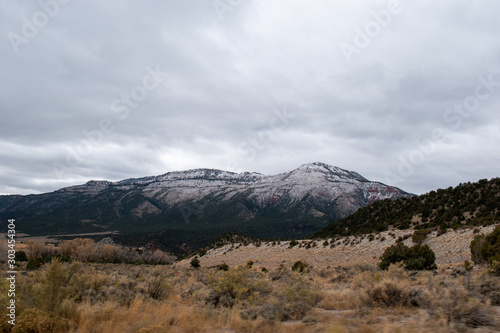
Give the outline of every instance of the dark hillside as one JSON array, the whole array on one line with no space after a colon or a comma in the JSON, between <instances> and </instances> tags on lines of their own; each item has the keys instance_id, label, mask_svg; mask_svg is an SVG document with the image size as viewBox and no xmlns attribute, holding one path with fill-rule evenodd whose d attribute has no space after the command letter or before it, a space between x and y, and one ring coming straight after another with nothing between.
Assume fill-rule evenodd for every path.
<instances>
[{"instance_id":1,"label":"dark hillside","mask_svg":"<svg viewBox=\"0 0 500 333\"><path fill-rule=\"evenodd\" d=\"M490 225L500 220L500 178L494 178L490 180L482 179L475 183L464 183L457 186L430 192L426 194L409 198L403 198L395 200L382 200L362 208L350 216L333 223L313 234L311 238L324 238L339 235L344 236L365 233L363 234L385 231L390 227L401 229L407 229L411 228L420 229L426 228L433 229L439 229L444 232L448 228L456 229L466 226Z\"/></svg>"}]
</instances>

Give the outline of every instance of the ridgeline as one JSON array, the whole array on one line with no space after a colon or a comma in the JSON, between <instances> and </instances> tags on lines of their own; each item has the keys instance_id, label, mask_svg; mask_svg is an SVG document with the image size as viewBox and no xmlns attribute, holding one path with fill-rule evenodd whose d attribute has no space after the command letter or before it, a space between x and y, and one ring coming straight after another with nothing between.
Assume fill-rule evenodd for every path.
<instances>
[{"instance_id":1,"label":"ridgeline","mask_svg":"<svg viewBox=\"0 0 500 333\"><path fill-rule=\"evenodd\" d=\"M468 226L485 226L500 221L500 178L494 178L490 180L482 179L475 183L462 183L457 186L430 192L419 196L394 200L383 200L359 209L353 214L343 219L332 223L326 227L312 234L310 238L324 238L374 233L385 231L392 227L398 229L437 229L441 232L445 232L448 228L456 229Z\"/></svg>"}]
</instances>

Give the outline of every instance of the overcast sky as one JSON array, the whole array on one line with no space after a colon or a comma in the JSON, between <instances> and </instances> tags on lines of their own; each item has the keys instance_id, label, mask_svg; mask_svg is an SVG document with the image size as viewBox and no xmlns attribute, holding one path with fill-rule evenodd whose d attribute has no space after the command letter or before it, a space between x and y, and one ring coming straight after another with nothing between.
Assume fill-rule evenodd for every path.
<instances>
[{"instance_id":1,"label":"overcast sky","mask_svg":"<svg viewBox=\"0 0 500 333\"><path fill-rule=\"evenodd\" d=\"M357 172L371 180L384 182L418 194L468 181L500 176L500 2L491 0L415 1L306 1L288 0L94 1L42 0L38 2L8 0L0 2L0 180L0 194L42 193L94 179L120 180L200 167L274 174L294 169L304 163L320 161Z\"/></svg>"}]
</instances>

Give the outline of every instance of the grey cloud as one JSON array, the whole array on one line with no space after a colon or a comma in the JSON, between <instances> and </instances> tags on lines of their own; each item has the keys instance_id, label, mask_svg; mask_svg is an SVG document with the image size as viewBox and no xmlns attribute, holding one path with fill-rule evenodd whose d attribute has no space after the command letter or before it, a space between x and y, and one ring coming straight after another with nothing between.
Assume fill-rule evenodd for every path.
<instances>
[{"instance_id":1,"label":"grey cloud","mask_svg":"<svg viewBox=\"0 0 500 333\"><path fill-rule=\"evenodd\" d=\"M115 180L163 173L181 168L211 167L223 169L235 161L242 170L270 173L282 172L311 161L321 161L357 171L373 180L386 181L388 173L400 177L401 159L416 153L436 128L443 128L447 135L411 174L397 179L395 185L418 193L497 175L499 136L490 133L500 122L498 114L500 87L468 117L459 118L460 126L454 127L442 117L445 111L474 93L479 77L500 71L499 21L496 16L500 5L490 1L420 2L401 2L403 10L347 63L339 47L342 42L353 43L356 28L363 29L376 12L387 9L388 1L362 1L350 3L255 0L239 4L220 18L210 1L171 1L162 2L72 1L61 7L59 11L16 55L7 37L0 42L0 101L1 119L0 142L0 193L38 193L96 178ZM160 86L152 90L124 118L112 110L113 103L143 84L147 69L158 67L167 74ZM35 3L3 2L0 6L0 34L21 33L23 16L29 18L42 8ZM94 138L97 143L89 145L91 151L69 167L70 152L88 145L88 134L99 130L103 120L111 122L112 130ZM284 109L296 116L276 132L269 131L274 109ZM67 166L63 175L54 172L54 165Z\"/></svg>"}]
</instances>

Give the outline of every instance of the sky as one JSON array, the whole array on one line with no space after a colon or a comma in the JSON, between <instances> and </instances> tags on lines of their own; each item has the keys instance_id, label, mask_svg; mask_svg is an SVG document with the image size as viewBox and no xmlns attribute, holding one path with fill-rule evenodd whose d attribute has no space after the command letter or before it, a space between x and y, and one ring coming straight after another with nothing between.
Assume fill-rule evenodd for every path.
<instances>
[{"instance_id":1,"label":"sky","mask_svg":"<svg viewBox=\"0 0 500 333\"><path fill-rule=\"evenodd\" d=\"M96 179L116 180L164 174L170 171L205 168L275 174L290 171L305 163L322 162L357 172L367 178L419 194L469 181L500 176L500 37L500 2L491 0L403 1L360 0L356 1L298 0L85 1L55 0L23 1L8 0L0 2L0 133L0 194L38 194Z\"/></svg>"}]
</instances>

